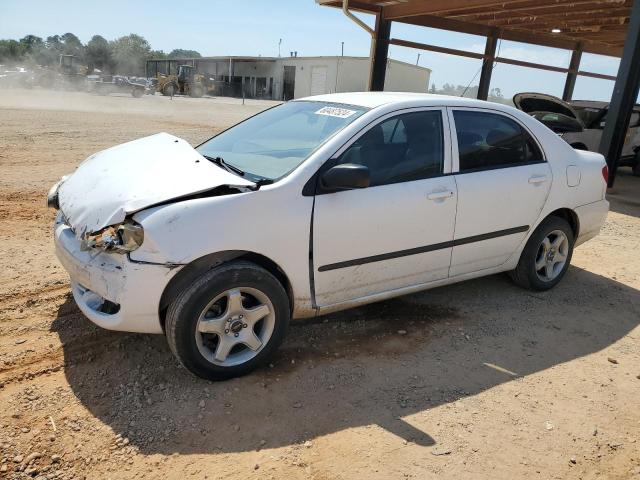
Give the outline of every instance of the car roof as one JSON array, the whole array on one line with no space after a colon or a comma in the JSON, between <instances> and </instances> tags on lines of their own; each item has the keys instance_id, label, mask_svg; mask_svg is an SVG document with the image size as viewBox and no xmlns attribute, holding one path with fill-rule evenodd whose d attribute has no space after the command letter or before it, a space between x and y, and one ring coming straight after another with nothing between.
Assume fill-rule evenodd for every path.
<instances>
[{"instance_id":1,"label":"car roof","mask_svg":"<svg viewBox=\"0 0 640 480\"><path fill-rule=\"evenodd\" d=\"M487 107L495 108L501 110L513 110L513 107L491 102L468 98L433 94L402 92L349 92L345 93L336 93L313 96L297 99L297 101L313 101L339 103L370 108L374 108L390 104L400 104L408 106L446 106Z\"/></svg>"}]
</instances>

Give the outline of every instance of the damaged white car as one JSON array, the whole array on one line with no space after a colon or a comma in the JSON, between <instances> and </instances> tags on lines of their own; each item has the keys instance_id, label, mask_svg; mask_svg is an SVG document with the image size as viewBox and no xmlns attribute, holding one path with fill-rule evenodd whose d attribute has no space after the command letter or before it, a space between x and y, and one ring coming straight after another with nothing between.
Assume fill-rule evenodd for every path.
<instances>
[{"instance_id":1,"label":"damaged white car","mask_svg":"<svg viewBox=\"0 0 640 480\"><path fill-rule=\"evenodd\" d=\"M93 155L49 191L48 203L59 210L54 227L57 256L70 275L74 299L84 314L99 326L112 330L165 334L171 349L189 371L204 378L221 379L245 374L266 361L282 341L291 318L311 317L429 288L505 271L521 286L545 291L558 283L567 269L575 246L597 235L607 214L606 187L607 167L601 155L575 150L534 118L511 107L467 99L416 94L353 93L324 95L290 102L263 112L223 132L194 149L182 139L163 133L121 145Z\"/></svg>"}]
</instances>

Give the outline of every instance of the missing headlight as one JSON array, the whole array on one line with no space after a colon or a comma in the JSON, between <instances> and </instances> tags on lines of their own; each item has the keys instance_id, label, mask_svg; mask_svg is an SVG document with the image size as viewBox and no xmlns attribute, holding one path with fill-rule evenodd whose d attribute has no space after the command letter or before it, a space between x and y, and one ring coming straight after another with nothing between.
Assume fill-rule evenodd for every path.
<instances>
[{"instance_id":1,"label":"missing headlight","mask_svg":"<svg viewBox=\"0 0 640 480\"><path fill-rule=\"evenodd\" d=\"M130 252L137 249L142 245L144 238L144 234L143 227L139 224L130 219L120 224L107 227L97 232L85 235L81 243L81 249L86 250L94 248L98 248L107 252L122 253Z\"/></svg>"}]
</instances>

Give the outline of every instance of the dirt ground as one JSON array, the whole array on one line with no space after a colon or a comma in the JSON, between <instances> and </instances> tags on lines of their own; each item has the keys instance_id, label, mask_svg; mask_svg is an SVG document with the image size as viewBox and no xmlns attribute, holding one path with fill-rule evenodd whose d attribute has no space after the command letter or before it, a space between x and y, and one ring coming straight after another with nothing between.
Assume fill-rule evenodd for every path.
<instances>
[{"instance_id":1,"label":"dirt ground","mask_svg":"<svg viewBox=\"0 0 640 480\"><path fill-rule=\"evenodd\" d=\"M296 324L271 366L240 379L215 384L195 378L177 365L162 336L107 332L92 325L79 313L70 296L68 278L54 256L51 234L52 212L43 207L47 189L91 153L106 147L164 130L198 144L218 130L270 105L267 101L241 103L232 99L97 97L82 93L0 91L0 478L190 478L385 479L424 478L481 479L619 479L640 478L640 181L621 169L618 185L610 197L613 207L601 236L576 249L572 266L560 286L547 293L533 293L514 287L504 275L491 276Z\"/></svg>"}]
</instances>

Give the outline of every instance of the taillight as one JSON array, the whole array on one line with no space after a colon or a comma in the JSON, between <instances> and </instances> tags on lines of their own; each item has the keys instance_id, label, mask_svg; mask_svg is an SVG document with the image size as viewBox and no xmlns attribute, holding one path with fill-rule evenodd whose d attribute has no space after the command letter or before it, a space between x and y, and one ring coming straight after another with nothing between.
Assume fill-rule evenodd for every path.
<instances>
[{"instance_id":1,"label":"taillight","mask_svg":"<svg viewBox=\"0 0 640 480\"><path fill-rule=\"evenodd\" d=\"M602 175L606 184L608 184L609 171L608 170L608 165L605 164L602 169Z\"/></svg>"}]
</instances>

